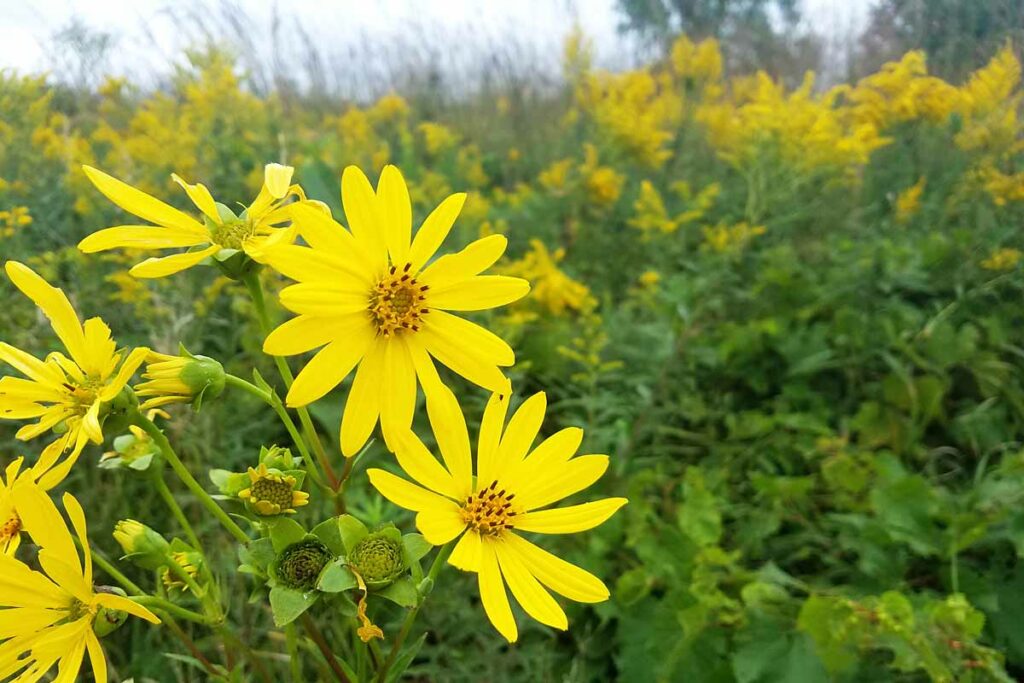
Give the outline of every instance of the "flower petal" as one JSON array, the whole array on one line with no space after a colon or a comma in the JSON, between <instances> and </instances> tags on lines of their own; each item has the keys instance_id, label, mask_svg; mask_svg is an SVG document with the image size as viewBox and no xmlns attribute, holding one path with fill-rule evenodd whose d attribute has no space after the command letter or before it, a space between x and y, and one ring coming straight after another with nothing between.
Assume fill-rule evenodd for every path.
<instances>
[{"instance_id":1,"label":"flower petal","mask_svg":"<svg viewBox=\"0 0 1024 683\"><path fill-rule=\"evenodd\" d=\"M208 189L203 184L189 184L176 174L172 174L172 180L184 189L195 206L216 224L222 224L222 219L218 211L214 200Z\"/></svg>"},{"instance_id":2,"label":"flower petal","mask_svg":"<svg viewBox=\"0 0 1024 683\"><path fill-rule=\"evenodd\" d=\"M546 551L513 533L504 534L504 540L518 555L532 575L544 585L556 593L574 601L586 603L597 603L608 599L609 591L602 581L588 572Z\"/></svg>"},{"instance_id":3,"label":"flower petal","mask_svg":"<svg viewBox=\"0 0 1024 683\"><path fill-rule=\"evenodd\" d=\"M501 440L496 457L497 464L495 478L501 477L522 462L538 434L546 413L546 393L538 392L526 400L516 411L510 420Z\"/></svg>"},{"instance_id":4,"label":"flower petal","mask_svg":"<svg viewBox=\"0 0 1024 683\"><path fill-rule=\"evenodd\" d=\"M78 243L78 248L83 252L89 254L117 248L146 249L163 249L189 247L209 242L209 235L198 235L193 232L161 227L132 225L124 225L104 229L91 234Z\"/></svg>"},{"instance_id":5,"label":"flower petal","mask_svg":"<svg viewBox=\"0 0 1024 683\"><path fill-rule=\"evenodd\" d=\"M449 233L463 206L467 195L461 192L448 197L431 212L417 231L412 243L408 256L408 260L412 265L412 272L418 272L432 258Z\"/></svg>"},{"instance_id":6,"label":"flower petal","mask_svg":"<svg viewBox=\"0 0 1024 683\"><path fill-rule=\"evenodd\" d=\"M466 533L460 538L448 559L448 563L464 571L476 572L480 570L482 554L482 544L480 532L469 528Z\"/></svg>"},{"instance_id":7,"label":"flower petal","mask_svg":"<svg viewBox=\"0 0 1024 683\"><path fill-rule=\"evenodd\" d=\"M85 354L85 336L78 316L67 297L62 290L52 286L27 266L14 261L8 261L5 266L7 274L15 286L24 294L35 303L49 320L53 329L73 358L80 363Z\"/></svg>"},{"instance_id":8,"label":"flower petal","mask_svg":"<svg viewBox=\"0 0 1024 683\"><path fill-rule=\"evenodd\" d=\"M381 469L372 468L367 471L371 484L386 498L396 505L403 508L418 512L427 510L446 509L454 504L451 500Z\"/></svg>"},{"instance_id":9,"label":"flower petal","mask_svg":"<svg viewBox=\"0 0 1024 683\"><path fill-rule=\"evenodd\" d=\"M410 248L412 215L410 198L406 184L398 168L393 165L387 165L383 170L379 180L376 194L379 219L382 221L384 236L392 264L402 264L406 262Z\"/></svg>"},{"instance_id":10,"label":"flower petal","mask_svg":"<svg viewBox=\"0 0 1024 683\"><path fill-rule=\"evenodd\" d=\"M37 486L19 486L13 490L12 495L24 528L36 544L48 551L57 559L76 571L80 578L83 574L78 554L72 537L62 517L50 497Z\"/></svg>"},{"instance_id":11,"label":"flower petal","mask_svg":"<svg viewBox=\"0 0 1024 683\"><path fill-rule=\"evenodd\" d=\"M370 346L360 363L346 402L340 430L340 440L343 454L347 457L355 456L368 439L379 416L381 400L380 394L384 375L384 346L375 340Z\"/></svg>"},{"instance_id":12,"label":"flower petal","mask_svg":"<svg viewBox=\"0 0 1024 683\"><path fill-rule=\"evenodd\" d=\"M455 538L466 529L466 523L461 517L458 506L454 503L450 503L449 507L425 510L418 513L416 517L416 524L417 528L428 542L436 546L444 545Z\"/></svg>"},{"instance_id":13,"label":"flower petal","mask_svg":"<svg viewBox=\"0 0 1024 683\"><path fill-rule=\"evenodd\" d=\"M396 335L384 341L384 382L381 393L381 427L385 442L389 450L394 451L392 439L397 434L411 428L417 399L416 373L403 335Z\"/></svg>"},{"instance_id":14,"label":"flower petal","mask_svg":"<svg viewBox=\"0 0 1024 683\"><path fill-rule=\"evenodd\" d=\"M477 275L494 264L507 248L507 239L502 235L492 235L475 241L458 252L440 257L425 270L418 279L427 284L433 289L440 289Z\"/></svg>"},{"instance_id":15,"label":"flower petal","mask_svg":"<svg viewBox=\"0 0 1024 683\"><path fill-rule=\"evenodd\" d=\"M382 271L387 262L387 248L381 218L378 211L376 195L365 174L355 166L349 166L344 169L341 182L341 190L343 206L348 224L352 234L365 252L374 271Z\"/></svg>"},{"instance_id":16,"label":"flower petal","mask_svg":"<svg viewBox=\"0 0 1024 683\"><path fill-rule=\"evenodd\" d=\"M201 235L207 234L205 227L200 223L186 214L155 198L99 170L89 166L83 166L84 172L99 191L115 204L126 211L146 220L165 227L175 227Z\"/></svg>"},{"instance_id":17,"label":"flower petal","mask_svg":"<svg viewBox=\"0 0 1024 683\"><path fill-rule=\"evenodd\" d=\"M483 539L480 567L478 575L478 582L481 599L485 612L494 627L510 642L515 642L518 637L518 630L510 606L495 552L494 542L489 538Z\"/></svg>"},{"instance_id":18,"label":"flower petal","mask_svg":"<svg viewBox=\"0 0 1024 683\"><path fill-rule=\"evenodd\" d=\"M95 596L94 600L98 604L109 608L126 612L154 624L161 623L159 618L144 606L133 601L129 598L113 594L100 593Z\"/></svg>"},{"instance_id":19,"label":"flower petal","mask_svg":"<svg viewBox=\"0 0 1024 683\"><path fill-rule=\"evenodd\" d=\"M446 387L440 385L427 399L427 410L432 429L446 466L460 492L464 492L459 498L467 496L471 492L472 482L472 458L469 437L465 419L454 393Z\"/></svg>"},{"instance_id":20,"label":"flower petal","mask_svg":"<svg viewBox=\"0 0 1024 683\"><path fill-rule=\"evenodd\" d=\"M496 479L499 471L499 463L497 459L497 453L503 430L508 406L510 402L511 386L500 392L494 392L488 401L481 421L478 439L477 454L477 475L479 481L492 481Z\"/></svg>"},{"instance_id":21,"label":"flower petal","mask_svg":"<svg viewBox=\"0 0 1024 683\"><path fill-rule=\"evenodd\" d=\"M437 291L431 291L430 305L439 309L461 311L476 311L494 308L508 304L524 297L530 290L530 284L522 278L503 276L490 275L486 276L476 276L463 280Z\"/></svg>"},{"instance_id":22,"label":"flower petal","mask_svg":"<svg viewBox=\"0 0 1024 683\"><path fill-rule=\"evenodd\" d=\"M502 574L517 601L529 615L539 622L561 630L565 630L569 627L566 614L550 594L526 568L515 549L500 537L493 543Z\"/></svg>"},{"instance_id":23,"label":"flower petal","mask_svg":"<svg viewBox=\"0 0 1024 683\"><path fill-rule=\"evenodd\" d=\"M342 382L363 357L374 337L368 323L361 326L351 326L352 337L333 341L323 348L309 361L296 378L286 397L286 402L289 407L303 406L318 400Z\"/></svg>"},{"instance_id":24,"label":"flower petal","mask_svg":"<svg viewBox=\"0 0 1024 683\"><path fill-rule=\"evenodd\" d=\"M362 337L363 328L370 328L367 317L361 313L348 316L332 317L319 317L300 315L281 324L268 335L263 344L263 351L268 354L278 356L287 356L299 354L335 341L354 337L358 339Z\"/></svg>"},{"instance_id":25,"label":"flower petal","mask_svg":"<svg viewBox=\"0 0 1024 683\"><path fill-rule=\"evenodd\" d=\"M608 468L608 455L583 455L569 461L555 470L550 472L542 479L536 479L519 490L519 502L526 511L541 508L563 499L588 487L599 479Z\"/></svg>"},{"instance_id":26,"label":"flower petal","mask_svg":"<svg viewBox=\"0 0 1024 683\"><path fill-rule=\"evenodd\" d=\"M529 512L515 517L514 526L517 530L551 534L563 534L581 532L597 527L608 519L628 501L624 498L608 498L605 499L562 508Z\"/></svg>"},{"instance_id":27,"label":"flower petal","mask_svg":"<svg viewBox=\"0 0 1024 683\"><path fill-rule=\"evenodd\" d=\"M414 481L422 486L456 500L460 500L469 495L469 491L458 488L450 473L444 468L411 430L406 430L394 436L395 455L400 466Z\"/></svg>"},{"instance_id":28,"label":"flower petal","mask_svg":"<svg viewBox=\"0 0 1024 683\"><path fill-rule=\"evenodd\" d=\"M150 258L132 267L129 272L133 277L150 279L164 277L175 274L196 265L206 258L218 252L221 248L215 244L205 249L193 252L187 252L159 258Z\"/></svg>"}]
</instances>

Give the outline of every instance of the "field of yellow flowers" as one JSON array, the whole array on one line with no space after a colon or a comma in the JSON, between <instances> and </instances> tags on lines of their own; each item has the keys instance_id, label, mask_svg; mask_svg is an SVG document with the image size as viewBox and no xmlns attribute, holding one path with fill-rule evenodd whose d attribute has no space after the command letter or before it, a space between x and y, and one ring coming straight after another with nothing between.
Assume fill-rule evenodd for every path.
<instances>
[{"instance_id":1,"label":"field of yellow flowers","mask_svg":"<svg viewBox=\"0 0 1024 683\"><path fill-rule=\"evenodd\" d=\"M539 102L508 96L426 108L393 93L367 105L330 105L249 93L228 55L215 51L192 54L166 87L153 93L113 78L95 92L73 92L36 77L0 72L0 256L66 291L81 318L102 316L120 343L174 356L179 347L219 360L230 374L271 379L282 362L297 374L310 354L280 361L264 354L264 322L275 328L291 315L248 295L256 288L274 301L292 279L318 278L317 241L293 265L240 275L216 255L170 278L135 277L152 252L81 240L109 226L135 225L92 167L199 217L191 197L200 183L235 212L277 183L266 163L291 165L307 212L346 216L338 186L342 169L355 164L384 187L392 164L402 170L416 226L451 194L467 193L446 245L452 251L493 235L507 237L508 251L488 271L509 283L528 280L530 293L506 306L465 313L516 349L515 365L506 370L518 398L546 391L540 435L582 426L580 453L609 454L609 470L581 501L624 496L630 503L589 533L547 537L537 542L604 580L611 598L593 605L562 601L570 628L555 630L515 613L496 616L481 587L454 571L440 574L400 653L410 681L697 681L750 683L850 681L1012 681L1024 676L1024 282L1024 132L1020 61L1009 44L961 84L930 76L923 53L913 52L855 83L820 89L811 73L795 88L765 73L728 78L717 43L679 38L664 57L634 71L595 70L586 38L576 33L564 49L565 89ZM113 680L259 680L264 666L283 681L290 653L323 648L319 638L297 642L252 582L252 557L211 552L221 603L250 657L214 627L185 619L156 629L134 618L103 644ZM169 404L160 425L202 487L235 519L258 498L251 489L229 491L228 474L282 459L294 435L269 417L258 391L231 399L204 397L200 411ZM88 519L89 541L102 558L122 556L126 517L141 519L169 539L185 531L160 509L165 492L153 489L140 421L88 446L58 490L72 490ZM401 471L389 431L346 432L345 396L357 387L312 386L312 371L291 395L327 396L308 408L329 465L344 473L347 510L373 529L389 521L410 532L418 525L384 484ZM42 358L58 345L46 318L4 278L0 340ZM453 358L442 378L455 389L471 435L487 417L488 395ZM202 602L186 581L204 575L184 552L176 579L157 568L155 584L194 613ZM200 535L230 539L194 488L175 493L182 514ZM14 438L21 421L0 422L0 465L36 458L40 447ZM311 527L331 503L293 477L295 519ZM445 450L434 404L415 409L415 432ZM372 626L390 638L403 627L403 612L371 604ZM321 637L343 655L357 645L347 629L324 618ZM131 583L154 584L154 568L119 564ZM160 366L149 364L150 393L162 396ZM0 642L15 634L0 609ZM279 346L305 351L299 334Z\"/></svg>"}]
</instances>

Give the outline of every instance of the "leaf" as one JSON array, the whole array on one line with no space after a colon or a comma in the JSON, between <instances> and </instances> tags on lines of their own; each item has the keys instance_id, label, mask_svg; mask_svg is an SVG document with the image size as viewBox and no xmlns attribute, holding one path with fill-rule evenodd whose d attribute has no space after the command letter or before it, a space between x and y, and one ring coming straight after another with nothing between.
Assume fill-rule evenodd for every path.
<instances>
[{"instance_id":1,"label":"leaf","mask_svg":"<svg viewBox=\"0 0 1024 683\"><path fill-rule=\"evenodd\" d=\"M317 589L323 592L330 593L336 593L355 588L358 584L356 577L345 564L343 557L335 560L326 567L320 576L317 585Z\"/></svg>"},{"instance_id":2,"label":"leaf","mask_svg":"<svg viewBox=\"0 0 1024 683\"><path fill-rule=\"evenodd\" d=\"M344 549L346 554L351 551L353 547L369 533L367 527L359 520L353 516L348 514L344 514L337 518L337 524Z\"/></svg>"},{"instance_id":3,"label":"leaf","mask_svg":"<svg viewBox=\"0 0 1024 683\"><path fill-rule=\"evenodd\" d=\"M277 586L271 589L269 597L275 625L281 627L291 623L315 603L319 596L316 591L304 592L294 589L281 586Z\"/></svg>"},{"instance_id":4,"label":"leaf","mask_svg":"<svg viewBox=\"0 0 1024 683\"><path fill-rule=\"evenodd\" d=\"M754 631L754 636L738 647L732 657L732 667L738 683L827 683L829 678L821 661L815 652L813 640L805 633L788 631L779 625L772 629L766 624Z\"/></svg>"},{"instance_id":5,"label":"leaf","mask_svg":"<svg viewBox=\"0 0 1024 683\"><path fill-rule=\"evenodd\" d=\"M292 519L285 517L279 517L272 522L267 524L270 526L270 536L274 552L279 554L287 547L302 540L307 535L305 529Z\"/></svg>"},{"instance_id":6,"label":"leaf","mask_svg":"<svg viewBox=\"0 0 1024 683\"><path fill-rule=\"evenodd\" d=\"M402 577L385 588L374 593L395 603L403 607L410 608L415 607L419 599L419 595L412 581L409 577Z\"/></svg>"},{"instance_id":7,"label":"leaf","mask_svg":"<svg viewBox=\"0 0 1024 683\"><path fill-rule=\"evenodd\" d=\"M424 633L418 638L406 645L395 660L387 676L388 683L394 683L400 680L409 667L418 652L424 643L428 634Z\"/></svg>"},{"instance_id":8,"label":"leaf","mask_svg":"<svg viewBox=\"0 0 1024 683\"><path fill-rule=\"evenodd\" d=\"M322 541L335 556L345 555L346 549L339 524L339 518L335 517L324 521L314 527L310 533Z\"/></svg>"},{"instance_id":9,"label":"leaf","mask_svg":"<svg viewBox=\"0 0 1024 683\"><path fill-rule=\"evenodd\" d=\"M685 533L699 546L705 547L716 544L721 537L722 525L719 502L711 491L706 488L703 472L697 467L689 467L686 472L683 490L683 502L679 507L677 512L679 528Z\"/></svg>"}]
</instances>

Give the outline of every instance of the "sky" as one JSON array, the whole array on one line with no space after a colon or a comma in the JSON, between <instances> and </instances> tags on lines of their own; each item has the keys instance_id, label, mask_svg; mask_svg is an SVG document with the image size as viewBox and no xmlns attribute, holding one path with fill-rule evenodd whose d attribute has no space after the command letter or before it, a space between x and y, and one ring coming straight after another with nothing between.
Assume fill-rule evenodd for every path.
<instances>
[{"instance_id":1,"label":"sky","mask_svg":"<svg viewBox=\"0 0 1024 683\"><path fill-rule=\"evenodd\" d=\"M388 42L402 26L423 26L423 35L443 48L445 40L502 40L511 37L556 63L564 36L577 21L596 46L598 65L614 65L624 49L622 39L616 32L615 0L309 0L234 0L253 20L257 32L269 31L275 11L301 23L314 41L342 52L357 49L356 41ZM138 77L164 69L201 30L204 21L200 7L218 7L221 3L159 0L23 0L0 4L0 68L12 68L22 73L52 70L57 62L49 49L49 37L76 16L88 27L113 33L117 41L108 66L113 73ZM863 26L873 0L805 0L805 20L837 41ZM195 34L181 30L182 20L195 23Z\"/></svg>"}]
</instances>

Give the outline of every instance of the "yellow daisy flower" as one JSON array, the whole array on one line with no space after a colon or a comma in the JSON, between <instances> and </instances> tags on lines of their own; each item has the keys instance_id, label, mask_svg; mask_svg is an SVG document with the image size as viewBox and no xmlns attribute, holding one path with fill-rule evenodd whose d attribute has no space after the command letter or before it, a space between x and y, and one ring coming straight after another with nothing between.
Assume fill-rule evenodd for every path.
<instances>
[{"instance_id":1,"label":"yellow daisy flower","mask_svg":"<svg viewBox=\"0 0 1024 683\"><path fill-rule=\"evenodd\" d=\"M470 381L492 391L504 390L508 382L499 367L514 364L514 353L507 343L481 326L447 312L485 310L513 302L529 292L529 284L521 278L480 274L502 256L508 243L504 236L492 235L476 241L457 253L442 256L427 265L449 232L465 201L465 194L450 195L425 220L413 238L411 206L407 186L397 167L385 166L375 193L364 173L351 165L343 173L341 186L344 208L351 232L314 207L294 205L291 212L301 235L310 246L281 245L267 252L267 264L299 283L281 290L281 305L299 315L274 330L265 340L264 350L271 355L295 355L323 346L298 375L286 399L290 406L304 406L327 394L358 365L341 424L341 444L344 455L353 456L365 444L379 417L386 442L394 432L410 428L417 395L417 378L426 391L441 384L433 362L434 358Z\"/></svg>"},{"instance_id":2,"label":"yellow daisy flower","mask_svg":"<svg viewBox=\"0 0 1024 683\"><path fill-rule=\"evenodd\" d=\"M77 500L68 493L63 498L65 509L83 550L81 559L76 549L75 541L63 518L50 498L38 487L27 486L16 489L15 500L26 530L40 548L38 559L43 571L37 571L13 557L0 554L0 680L37 681L57 666L57 681L75 681L87 651L91 661L93 676L98 683L107 682L107 666L95 627L104 632L112 624L98 623L102 618L116 624L125 612L157 624L160 620L146 608L120 595L95 589L85 516Z\"/></svg>"},{"instance_id":3,"label":"yellow daisy flower","mask_svg":"<svg viewBox=\"0 0 1024 683\"><path fill-rule=\"evenodd\" d=\"M189 251L159 258L150 258L130 269L130 275L141 278L156 278L168 276L194 266L206 258L228 249L227 255L241 250L257 261L264 248L278 241L291 241L292 231L277 227L290 219L285 203L292 195L303 201L306 197L299 186L290 184L293 167L269 163L265 168L264 184L258 196L241 215L236 217L225 205L216 203L207 188L201 184L189 184L175 174L171 177L181 186L206 219L202 223L181 211L90 166L83 166L85 173L100 192L122 209L156 225L124 225L101 230L87 237L79 243L79 249L88 254L118 248L159 250L187 247Z\"/></svg>"},{"instance_id":4,"label":"yellow daisy flower","mask_svg":"<svg viewBox=\"0 0 1024 683\"><path fill-rule=\"evenodd\" d=\"M39 418L38 422L22 427L15 436L22 440L32 439L51 429L62 435L44 450L37 467L42 470L49 469L61 454L70 449L71 455L60 467L69 468L89 441L99 444L103 441L102 427L103 410L122 390L149 353L147 348L136 348L126 355L117 351L108 326L98 317L87 320L83 325L67 297L61 290L48 284L39 275L21 263L10 261L6 263L6 273L17 288L34 302L49 320L54 331L65 346L70 358L59 352L52 352L42 361L4 342L0 342L0 359L25 375L27 379L9 376L0 378L0 419L26 419Z\"/></svg>"},{"instance_id":5,"label":"yellow daisy flower","mask_svg":"<svg viewBox=\"0 0 1024 683\"><path fill-rule=\"evenodd\" d=\"M21 539L22 522L14 502L16 489L30 485L38 486L46 491L59 484L67 473L67 469L62 467L50 470L40 468L39 464L31 468L23 469L24 457L18 457L8 464L3 477L0 477L0 554L13 555L19 547Z\"/></svg>"},{"instance_id":6,"label":"yellow daisy flower","mask_svg":"<svg viewBox=\"0 0 1024 683\"><path fill-rule=\"evenodd\" d=\"M609 498L562 508L548 508L553 504L590 486L608 469L608 455L575 455L584 434L579 428L563 428L531 450L546 412L546 397L542 391L524 402L504 428L509 396L494 393L486 408L480 428L474 479L467 426L453 393L443 388L427 396L428 414L444 465L440 464L410 430L396 438L396 456L402 468L416 484L377 468L368 471L371 482L381 494L399 506L417 512L416 526L430 543L440 546L462 535L448 561L459 569L477 573L482 605L492 624L511 643L519 635L504 585L508 586L527 614L542 623L565 630L568 618L548 590L578 602L592 603L606 600L610 594L601 580L522 538L517 532L563 534L583 531L599 526L627 502L625 498Z\"/></svg>"}]
</instances>

